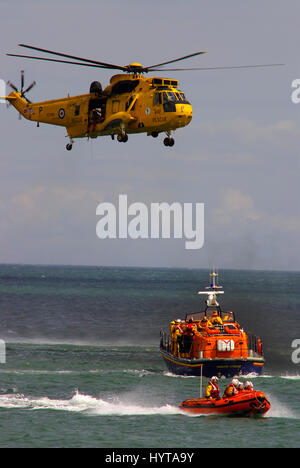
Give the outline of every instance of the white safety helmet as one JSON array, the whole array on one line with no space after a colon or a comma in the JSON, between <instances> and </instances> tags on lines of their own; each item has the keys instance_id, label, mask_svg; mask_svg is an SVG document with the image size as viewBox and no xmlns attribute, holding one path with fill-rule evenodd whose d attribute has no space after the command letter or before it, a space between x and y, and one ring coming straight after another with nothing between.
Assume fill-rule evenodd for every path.
<instances>
[{"instance_id":1,"label":"white safety helmet","mask_svg":"<svg viewBox=\"0 0 300 468\"><path fill-rule=\"evenodd\" d=\"M239 380L235 378L234 378L231 383L235 386L237 387L239 384Z\"/></svg>"},{"instance_id":2,"label":"white safety helmet","mask_svg":"<svg viewBox=\"0 0 300 468\"><path fill-rule=\"evenodd\" d=\"M217 378L219 377L214 376L211 378L211 381L216 381L217 383L219 379Z\"/></svg>"},{"instance_id":3,"label":"white safety helmet","mask_svg":"<svg viewBox=\"0 0 300 468\"><path fill-rule=\"evenodd\" d=\"M245 388L253 388L253 386L252 382L248 381L245 383Z\"/></svg>"}]
</instances>

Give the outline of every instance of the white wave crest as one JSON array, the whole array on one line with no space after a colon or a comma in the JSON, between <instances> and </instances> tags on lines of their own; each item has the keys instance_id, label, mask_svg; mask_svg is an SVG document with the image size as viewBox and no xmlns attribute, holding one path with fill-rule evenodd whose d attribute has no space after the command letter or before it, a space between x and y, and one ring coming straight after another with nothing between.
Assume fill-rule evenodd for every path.
<instances>
[{"instance_id":1,"label":"white wave crest","mask_svg":"<svg viewBox=\"0 0 300 468\"><path fill-rule=\"evenodd\" d=\"M112 401L108 401L88 395L81 394L77 391L74 396L68 400L63 400L51 399L47 397L37 398L29 398L21 394L5 395L0 395L0 408L21 408L33 410L52 410L78 412L83 412L89 415L103 415L101 416L116 415L122 416L131 415L164 415L181 414L179 408L175 406L166 404L162 406L145 406L138 404L123 402L116 398L112 399Z\"/></svg>"},{"instance_id":2,"label":"white wave crest","mask_svg":"<svg viewBox=\"0 0 300 468\"><path fill-rule=\"evenodd\" d=\"M267 397L271 403L271 407L269 411L266 415L266 417L277 418L295 419L299 419L299 415L285 404L282 403L278 398L273 396L274 395L267 395Z\"/></svg>"}]
</instances>

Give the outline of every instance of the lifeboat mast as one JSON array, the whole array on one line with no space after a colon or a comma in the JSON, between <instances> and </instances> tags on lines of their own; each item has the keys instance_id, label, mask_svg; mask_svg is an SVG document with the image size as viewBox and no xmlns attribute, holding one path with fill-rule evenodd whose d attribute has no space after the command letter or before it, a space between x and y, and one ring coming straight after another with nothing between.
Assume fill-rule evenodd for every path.
<instances>
[{"instance_id":1,"label":"lifeboat mast","mask_svg":"<svg viewBox=\"0 0 300 468\"><path fill-rule=\"evenodd\" d=\"M221 308L219 303L217 300L217 295L220 294L224 294L224 292L223 287L218 284L218 273L216 273L214 269L210 274L211 281L210 286L206 287L206 291L198 291L199 296L200 295L207 295L206 304L205 315L208 308L213 307L217 308L219 315L221 312Z\"/></svg>"}]
</instances>

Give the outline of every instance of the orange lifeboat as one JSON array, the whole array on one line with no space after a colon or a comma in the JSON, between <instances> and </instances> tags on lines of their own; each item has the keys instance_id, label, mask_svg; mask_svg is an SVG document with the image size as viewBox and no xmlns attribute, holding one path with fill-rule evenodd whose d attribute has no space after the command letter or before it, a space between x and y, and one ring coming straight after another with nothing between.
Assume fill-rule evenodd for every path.
<instances>
[{"instance_id":1,"label":"orange lifeboat","mask_svg":"<svg viewBox=\"0 0 300 468\"><path fill-rule=\"evenodd\" d=\"M198 376L201 368L205 377L220 376L229 377L252 374L261 375L265 360L263 354L263 348L261 339L245 331L237 321L233 311L223 311L217 299L221 295L225 293L218 283L218 274L214 271L210 274L211 280L210 285L203 291L198 291L198 294L206 296L205 302L206 306L204 311L186 314L185 320L175 319L170 324L170 332L169 336L161 330L160 352L170 372L176 375L188 375Z\"/></svg>"},{"instance_id":2,"label":"orange lifeboat","mask_svg":"<svg viewBox=\"0 0 300 468\"><path fill-rule=\"evenodd\" d=\"M268 412L271 406L270 403L263 392L255 391L243 391L236 395L216 400L212 400L204 398L194 399L188 399L182 402L179 407L182 411L196 415L218 414L223 415L238 415L243 416L262 415Z\"/></svg>"}]
</instances>

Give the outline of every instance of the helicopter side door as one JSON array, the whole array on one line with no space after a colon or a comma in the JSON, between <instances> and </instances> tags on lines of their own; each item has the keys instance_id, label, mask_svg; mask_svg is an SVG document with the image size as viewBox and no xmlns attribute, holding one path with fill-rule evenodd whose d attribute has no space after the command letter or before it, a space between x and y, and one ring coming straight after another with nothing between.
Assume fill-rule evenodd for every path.
<instances>
[{"instance_id":1,"label":"helicopter side door","mask_svg":"<svg viewBox=\"0 0 300 468\"><path fill-rule=\"evenodd\" d=\"M163 96L165 94L162 92L157 91L154 93L153 102L153 114L152 123L155 125L163 123L167 120L165 115L163 99L164 100Z\"/></svg>"}]
</instances>

